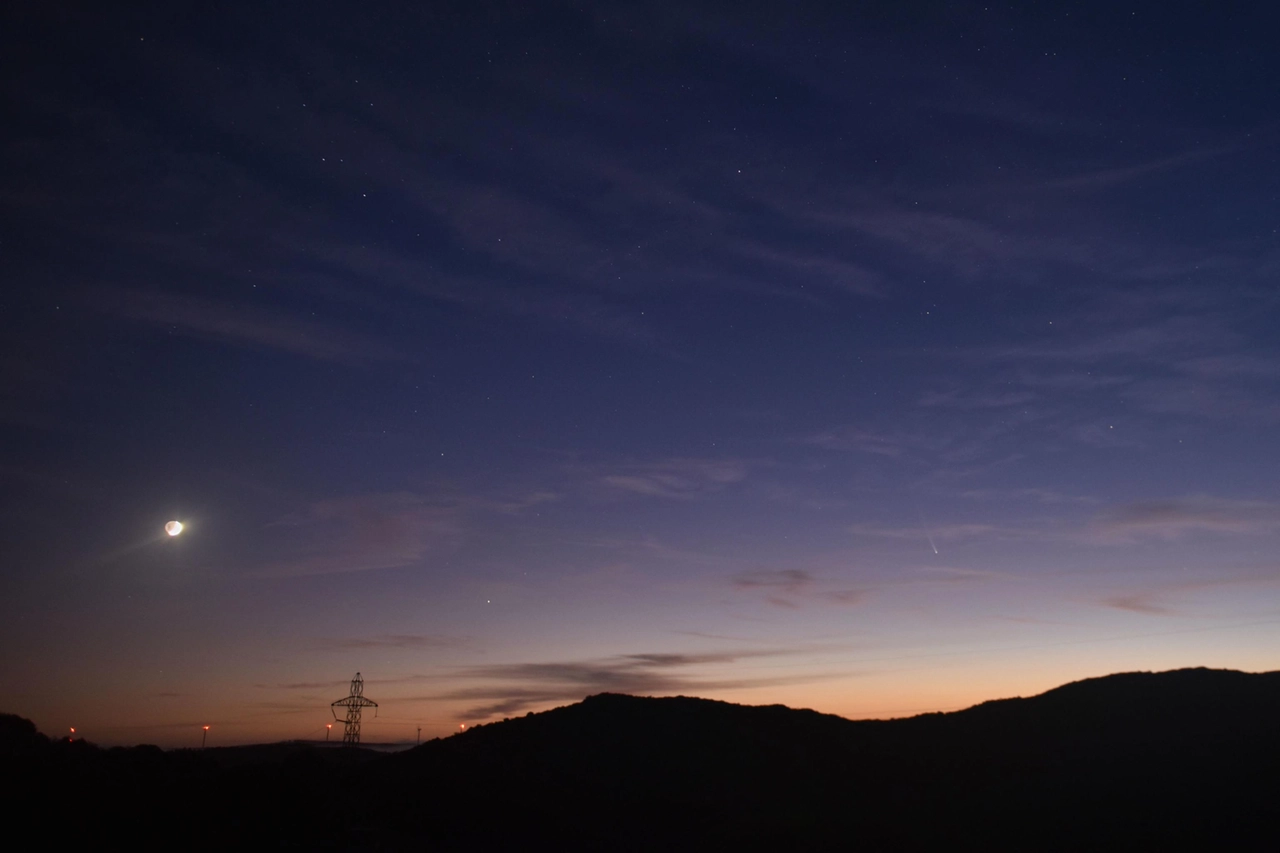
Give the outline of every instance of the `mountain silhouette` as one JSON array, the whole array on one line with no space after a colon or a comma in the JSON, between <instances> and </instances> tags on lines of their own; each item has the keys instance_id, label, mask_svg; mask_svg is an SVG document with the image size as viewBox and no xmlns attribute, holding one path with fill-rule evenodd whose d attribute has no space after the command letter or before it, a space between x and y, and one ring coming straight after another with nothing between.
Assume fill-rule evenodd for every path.
<instances>
[{"instance_id":1,"label":"mountain silhouette","mask_svg":"<svg viewBox=\"0 0 1280 853\"><path fill-rule=\"evenodd\" d=\"M5 721L0 752L53 788L97 787L103 806L79 827L97 826L97 838L128 825L115 810L154 805L152 823L133 821L128 833L185 834L190 824L162 811L166 805L194 819L207 812L201 833L185 837L189 847L254 841L302 849L571 850L709 850L1140 849L1185 848L1276 849L1280 839L1273 814L1280 782L1280 674L1188 669L1161 673L1127 673L1071 683L1031 698L989 701L960 712L861 722L777 705L753 707L688 697L652 698L600 693L571 706L482 726L399 754L335 760L344 750L276 749L223 762L200 752L79 749L51 741L32 752L34 729ZM47 798L27 797L29 808L53 807ZM69 833L77 827L64 816L58 824Z\"/></svg>"},{"instance_id":2,"label":"mountain silhouette","mask_svg":"<svg viewBox=\"0 0 1280 853\"><path fill-rule=\"evenodd\" d=\"M523 831L617 849L669 849L672 841L729 846L831 848L922 849L966 839L977 846L1036 849L1135 844L1145 846L1200 837L1208 843L1245 845L1269 826L1280 754L1280 674L1193 669L1156 674L1128 673L1072 683L1032 698L987 702L964 711L885 721L857 721L779 706L749 707L691 698L655 699L603 694L569 707L476 729L393 758L376 770L386 816L399 815L399 825L443 843L461 842L479 828L497 843L514 843ZM506 813L520 819L494 826L482 815ZM397 794L419 796L417 810Z\"/></svg>"}]
</instances>

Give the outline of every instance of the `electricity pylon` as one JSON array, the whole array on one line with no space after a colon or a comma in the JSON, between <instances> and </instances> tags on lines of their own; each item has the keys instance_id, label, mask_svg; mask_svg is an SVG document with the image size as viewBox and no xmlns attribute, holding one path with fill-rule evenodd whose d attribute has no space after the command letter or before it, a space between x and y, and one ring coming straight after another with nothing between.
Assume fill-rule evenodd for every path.
<instances>
[{"instance_id":1,"label":"electricity pylon","mask_svg":"<svg viewBox=\"0 0 1280 853\"><path fill-rule=\"evenodd\" d=\"M351 681L349 696L331 703L331 710L336 721L338 719L337 708L342 707L346 709L343 743L353 745L360 743L361 714L363 708L370 707L377 708L377 703L363 697L363 680L359 672Z\"/></svg>"}]
</instances>

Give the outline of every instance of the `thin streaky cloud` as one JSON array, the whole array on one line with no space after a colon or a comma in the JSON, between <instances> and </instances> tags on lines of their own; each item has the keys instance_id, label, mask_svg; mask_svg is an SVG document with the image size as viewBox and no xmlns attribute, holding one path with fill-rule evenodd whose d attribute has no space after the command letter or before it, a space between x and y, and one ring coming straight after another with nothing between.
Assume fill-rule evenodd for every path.
<instances>
[{"instance_id":1,"label":"thin streaky cloud","mask_svg":"<svg viewBox=\"0 0 1280 853\"><path fill-rule=\"evenodd\" d=\"M418 563L431 554L453 549L463 537L466 526L464 510L453 503L433 503L425 497L408 491L348 496L317 501L297 512L282 516L264 528L266 546L273 554L250 574L260 577L293 577L398 568Z\"/></svg>"},{"instance_id":2,"label":"thin streaky cloud","mask_svg":"<svg viewBox=\"0 0 1280 853\"><path fill-rule=\"evenodd\" d=\"M1210 148L1185 151L1128 165L1105 168L1030 185L1026 189L1032 190L1045 189L1091 191L1107 189L1131 183L1153 175L1167 172L1237 152L1247 147L1247 143L1239 142Z\"/></svg>"},{"instance_id":3,"label":"thin streaky cloud","mask_svg":"<svg viewBox=\"0 0 1280 853\"><path fill-rule=\"evenodd\" d=\"M741 573L732 577L730 581L733 586L740 589L773 589L791 593L798 593L811 586L816 579L808 572L794 569L767 571L753 571Z\"/></svg>"},{"instance_id":4,"label":"thin streaky cloud","mask_svg":"<svg viewBox=\"0 0 1280 853\"><path fill-rule=\"evenodd\" d=\"M296 317L267 308L169 292L123 290L95 295L91 300L98 310L174 334L246 348L278 351L317 360L344 363L363 363L401 358L378 339L360 336L346 329Z\"/></svg>"},{"instance_id":5,"label":"thin streaky cloud","mask_svg":"<svg viewBox=\"0 0 1280 853\"><path fill-rule=\"evenodd\" d=\"M800 438L800 443L832 451L857 452L892 457L897 457L903 454L909 442L901 437L885 435L851 427L828 430Z\"/></svg>"},{"instance_id":6,"label":"thin streaky cloud","mask_svg":"<svg viewBox=\"0 0 1280 853\"><path fill-rule=\"evenodd\" d=\"M797 569L759 570L739 572L729 578L730 586L739 591L762 593L764 602L772 606L794 611L813 603L852 606L865 603L871 595L871 590L859 588L829 588L830 584L825 583L808 571Z\"/></svg>"},{"instance_id":7,"label":"thin streaky cloud","mask_svg":"<svg viewBox=\"0 0 1280 853\"><path fill-rule=\"evenodd\" d=\"M714 691L807 683L831 676L820 675L753 677L714 677L697 674L700 666L722 667L752 659L798 654L803 649L767 649L706 653L648 653L625 655L595 660L540 663L506 664L460 669L451 674L454 678L492 683L465 687L424 698L436 700L481 702L464 712L467 719L482 719L555 703L577 701L592 693L616 692L640 695L704 695Z\"/></svg>"},{"instance_id":8,"label":"thin streaky cloud","mask_svg":"<svg viewBox=\"0 0 1280 853\"><path fill-rule=\"evenodd\" d=\"M1157 602L1152 594L1144 593L1131 593L1114 595L1102 599L1098 602L1107 607L1133 613L1148 615L1176 615L1174 610Z\"/></svg>"},{"instance_id":9,"label":"thin streaky cloud","mask_svg":"<svg viewBox=\"0 0 1280 853\"><path fill-rule=\"evenodd\" d=\"M1209 496L1195 496L1179 499L1142 501L1118 506L1098 516L1093 523L1089 533L1097 540L1106 543L1125 543L1150 538L1173 540L1196 534L1264 534L1280 530L1280 503L1265 501L1232 499Z\"/></svg>"},{"instance_id":10,"label":"thin streaky cloud","mask_svg":"<svg viewBox=\"0 0 1280 853\"><path fill-rule=\"evenodd\" d=\"M751 465L743 460L687 459L672 459L663 461L623 466L598 476L597 482L613 491L649 497L686 500L721 491L746 479Z\"/></svg>"},{"instance_id":11,"label":"thin streaky cloud","mask_svg":"<svg viewBox=\"0 0 1280 853\"><path fill-rule=\"evenodd\" d=\"M464 645L469 641L465 638L444 635L422 634L390 634L370 637L358 637L327 640L326 645L331 648L349 650L381 649L435 649L454 648Z\"/></svg>"},{"instance_id":12,"label":"thin streaky cloud","mask_svg":"<svg viewBox=\"0 0 1280 853\"><path fill-rule=\"evenodd\" d=\"M1025 533L1019 529L990 524L975 523L963 524L947 524L927 527L889 526L865 523L850 525L848 530L856 535L895 539L925 539L926 531L937 540L960 540L999 535L1005 536Z\"/></svg>"}]
</instances>

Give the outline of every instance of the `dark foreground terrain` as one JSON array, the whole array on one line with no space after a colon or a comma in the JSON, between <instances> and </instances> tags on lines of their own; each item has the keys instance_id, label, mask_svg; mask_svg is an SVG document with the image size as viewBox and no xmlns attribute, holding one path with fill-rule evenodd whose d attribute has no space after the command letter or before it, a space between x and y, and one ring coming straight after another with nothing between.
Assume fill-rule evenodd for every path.
<instances>
[{"instance_id":1,"label":"dark foreground terrain","mask_svg":"<svg viewBox=\"0 0 1280 853\"><path fill-rule=\"evenodd\" d=\"M889 721L855 721L779 706L749 707L692 698L656 699L604 694L561 709L485 726L396 755L284 745L227 750L165 752L153 747L102 750L82 742L48 741L21 717L0 716L0 758L9 824L30 827L44 847L69 839L99 847L129 843L139 849L267 848L272 849L450 850L591 849L605 850L1188 849L1280 849L1280 674L1190 669L1171 672L1121 674L1069 684L1033 698L993 701L963 711Z\"/></svg>"}]
</instances>

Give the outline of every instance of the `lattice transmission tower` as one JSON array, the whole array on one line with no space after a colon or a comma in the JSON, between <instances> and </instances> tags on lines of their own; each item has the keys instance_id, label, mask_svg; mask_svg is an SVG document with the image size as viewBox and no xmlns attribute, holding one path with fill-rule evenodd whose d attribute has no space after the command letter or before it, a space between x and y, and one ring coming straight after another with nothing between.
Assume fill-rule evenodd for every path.
<instances>
[{"instance_id":1,"label":"lattice transmission tower","mask_svg":"<svg viewBox=\"0 0 1280 853\"><path fill-rule=\"evenodd\" d=\"M361 716L363 708L374 707L376 716L377 703L363 696L363 680L360 673L356 673L350 684L350 694L346 697L330 704L335 720L339 719L337 709L341 707L346 709L343 743L352 745L360 743Z\"/></svg>"}]
</instances>

